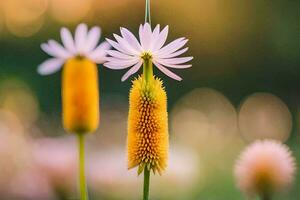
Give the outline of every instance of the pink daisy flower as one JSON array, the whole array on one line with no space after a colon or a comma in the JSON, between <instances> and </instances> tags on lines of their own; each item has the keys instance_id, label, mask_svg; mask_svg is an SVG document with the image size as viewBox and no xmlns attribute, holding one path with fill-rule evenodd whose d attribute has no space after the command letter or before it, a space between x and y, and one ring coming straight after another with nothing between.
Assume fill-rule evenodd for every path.
<instances>
[{"instance_id":1,"label":"pink daisy flower","mask_svg":"<svg viewBox=\"0 0 300 200\"><path fill-rule=\"evenodd\" d=\"M71 32L67 28L63 27L60 32L61 38L63 45L54 40L50 40L46 43L41 44L41 49L49 55L53 57L48 59L38 66L38 73L42 75L47 75L52 74L60 70L64 63L68 60L75 57L79 56L87 58L95 63L100 64L104 63L106 55L106 50L110 49L111 46L107 42L103 42L97 46L99 42L101 35L101 29L98 27L92 27L89 32L87 25L82 23L77 26L74 37L73 39Z\"/></svg>"},{"instance_id":2,"label":"pink daisy flower","mask_svg":"<svg viewBox=\"0 0 300 200\"><path fill-rule=\"evenodd\" d=\"M108 50L107 52L111 57L106 58L108 62L104 64L107 68L114 69L124 69L131 68L127 72L122 78L122 81L124 81L133 74L137 72L140 68L146 59L150 59L153 64L162 72L168 76L179 81L183 79L177 75L169 70L168 68L178 69L182 69L191 67L193 65L187 64L183 64L193 59L193 57L181 57L176 57L186 52L188 48L182 48L188 41L185 37L179 38L168 44L164 46L166 42L168 34L169 27L167 26L162 30L160 32L160 25L156 26L152 32L149 22L144 24L145 25L140 25L139 32L139 40L128 30L125 28L120 28L121 36L114 34L116 42L109 39L105 39L117 50Z\"/></svg>"}]
</instances>

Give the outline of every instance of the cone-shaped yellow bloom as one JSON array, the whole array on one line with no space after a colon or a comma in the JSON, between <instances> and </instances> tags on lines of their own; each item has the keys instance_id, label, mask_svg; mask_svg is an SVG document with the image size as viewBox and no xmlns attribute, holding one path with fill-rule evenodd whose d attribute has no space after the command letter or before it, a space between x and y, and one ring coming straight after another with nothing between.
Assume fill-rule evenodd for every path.
<instances>
[{"instance_id":1,"label":"cone-shaped yellow bloom","mask_svg":"<svg viewBox=\"0 0 300 200\"><path fill-rule=\"evenodd\" d=\"M98 80L98 75L97 66L92 62L85 58L77 57L67 61L63 69L62 93L63 109L63 124L65 129L70 132L75 133L86 133L94 131L97 129L99 122L99 103Z\"/></svg>"},{"instance_id":2,"label":"cone-shaped yellow bloom","mask_svg":"<svg viewBox=\"0 0 300 200\"><path fill-rule=\"evenodd\" d=\"M138 173L142 173L145 167L154 172L158 171L160 173L166 168L168 157L168 146L169 144L168 139L167 98L166 93L162 85L162 81L157 78L153 78L150 82L146 82L142 76L133 81L133 85L130 94L130 106L129 110L128 133L127 143L128 145L128 169L139 166Z\"/></svg>"}]
</instances>

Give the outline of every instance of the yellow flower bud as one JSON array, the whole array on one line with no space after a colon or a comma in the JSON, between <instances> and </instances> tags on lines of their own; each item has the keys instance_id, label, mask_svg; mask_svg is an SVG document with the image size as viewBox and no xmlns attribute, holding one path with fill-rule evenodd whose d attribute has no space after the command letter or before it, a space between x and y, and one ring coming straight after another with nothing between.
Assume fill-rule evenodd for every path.
<instances>
[{"instance_id":1,"label":"yellow flower bud","mask_svg":"<svg viewBox=\"0 0 300 200\"><path fill-rule=\"evenodd\" d=\"M63 124L65 129L70 132L75 133L86 133L95 131L98 127L99 123L99 102L98 79L98 73L97 66L92 62L85 58L76 57L71 59L67 61L63 69L62 93L63 111Z\"/></svg>"},{"instance_id":2,"label":"yellow flower bud","mask_svg":"<svg viewBox=\"0 0 300 200\"><path fill-rule=\"evenodd\" d=\"M151 81L147 82L141 77L140 77L134 81L130 94L130 102L128 128L128 136L127 140L128 150L128 169L138 166L138 174L142 173L146 166L148 170L152 170L155 174L156 170L160 173L165 170L167 165L169 140L168 137L168 124L167 101L166 93L162 85L162 81L157 78L153 78Z\"/></svg>"}]
</instances>

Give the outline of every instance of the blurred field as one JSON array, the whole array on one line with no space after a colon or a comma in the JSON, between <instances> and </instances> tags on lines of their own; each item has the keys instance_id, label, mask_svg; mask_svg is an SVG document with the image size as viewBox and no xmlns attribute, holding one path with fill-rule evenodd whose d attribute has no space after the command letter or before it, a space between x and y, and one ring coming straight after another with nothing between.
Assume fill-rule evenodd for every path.
<instances>
[{"instance_id":1,"label":"blurred field","mask_svg":"<svg viewBox=\"0 0 300 200\"><path fill-rule=\"evenodd\" d=\"M182 36L189 38L189 55L194 56L193 68L176 72L184 77L182 82L177 82L168 78L159 72L155 71L164 81L168 95L170 128L170 159L168 171L162 176L157 175L152 179L151 194L153 200L196 200L200 199L213 200L238 200L244 198L236 188L232 173L234 162L240 152L247 143L260 138L273 138L285 142L290 146L299 162L300 158L300 142L299 138L300 112L300 1L274 0L259 1L217 0L206 1L202 0L152 1L152 24L170 25L170 40ZM36 67L49 56L41 51L40 44L51 38L59 41L59 30L63 25L73 30L79 22L86 22L89 26L99 25L103 31L102 41L106 37L111 38L113 33L119 33L119 26L126 27L135 32L144 19L144 0L1 0L0 5L0 195L2 200L34 200L77 199L76 186L77 151L75 139L63 131L61 123L60 73L43 77L37 74ZM135 170L127 171L126 164L126 122L128 107L128 93L131 83L120 81L123 71L112 71L99 66L101 105L101 124L99 130L88 138L88 162L87 171L91 199L116 200L132 200L139 199L141 195L142 177L137 177ZM298 173L295 185L286 193L275 199L296 200L300 199L300 173Z\"/></svg>"}]
</instances>

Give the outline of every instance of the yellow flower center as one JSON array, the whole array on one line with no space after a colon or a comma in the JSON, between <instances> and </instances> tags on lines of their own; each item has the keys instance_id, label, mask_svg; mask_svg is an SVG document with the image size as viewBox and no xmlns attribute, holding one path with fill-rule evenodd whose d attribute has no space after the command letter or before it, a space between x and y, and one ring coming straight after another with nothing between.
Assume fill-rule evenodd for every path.
<instances>
[{"instance_id":1,"label":"yellow flower center","mask_svg":"<svg viewBox=\"0 0 300 200\"><path fill-rule=\"evenodd\" d=\"M141 54L141 58L145 61L153 60L152 59L152 54L149 52L144 52Z\"/></svg>"}]
</instances>

